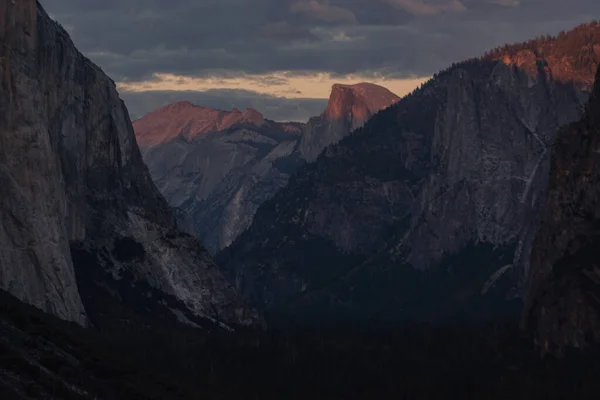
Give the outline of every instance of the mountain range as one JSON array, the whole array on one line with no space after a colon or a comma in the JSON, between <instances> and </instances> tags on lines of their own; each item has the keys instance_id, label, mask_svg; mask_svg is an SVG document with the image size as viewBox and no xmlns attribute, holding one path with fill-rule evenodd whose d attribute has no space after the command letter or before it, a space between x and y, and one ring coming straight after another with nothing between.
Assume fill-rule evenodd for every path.
<instances>
[{"instance_id":1,"label":"mountain range","mask_svg":"<svg viewBox=\"0 0 600 400\"><path fill-rule=\"evenodd\" d=\"M133 123L139 145L155 183L170 205L177 207L180 226L186 231L200 238L211 251L216 252L231 244L238 235L248 228L258 207L286 185L291 174L307 161L312 161L328 145L335 143L355 129L361 126L374 114L397 101L399 97L382 87L372 84L363 83L354 85L333 84L327 107L321 115L310 119L308 123L279 123L265 119L258 111L252 109L225 111L196 106L188 102L174 103L146 115Z\"/></svg>"},{"instance_id":2,"label":"mountain range","mask_svg":"<svg viewBox=\"0 0 600 400\"><path fill-rule=\"evenodd\" d=\"M111 79L77 50L66 31L34 0L0 0L0 267L0 398L15 399L332 398L408 396L438 399L440 393L479 398L596 398L598 389L597 345L600 340L600 276L596 251L600 216L598 152L600 133L600 23L584 24L571 31L493 50L481 57L454 64L402 99L374 85L334 86L326 111L306 124L269 122L257 110L216 111L182 101L132 123ZM226 246L214 259L198 238L200 221L213 217L213 251ZM532 340L543 355L563 356L563 360L541 360L531 350ZM229 217L236 221L226 230L219 229ZM521 332L511 328L521 315ZM571 348L588 349L573 356Z\"/></svg>"}]
</instances>

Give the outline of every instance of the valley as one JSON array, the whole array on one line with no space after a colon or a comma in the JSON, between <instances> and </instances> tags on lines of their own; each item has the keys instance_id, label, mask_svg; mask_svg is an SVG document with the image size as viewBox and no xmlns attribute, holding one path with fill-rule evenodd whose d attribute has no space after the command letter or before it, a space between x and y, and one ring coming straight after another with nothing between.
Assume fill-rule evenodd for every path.
<instances>
[{"instance_id":1,"label":"valley","mask_svg":"<svg viewBox=\"0 0 600 400\"><path fill-rule=\"evenodd\" d=\"M0 0L0 235L0 398L10 400L57 399L307 399L402 398L550 399L597 398L600 348L600 268L597 264L600 168L600 22L589 22L560 33L500 47L451 65L402 97L377 83L333 83L324 112L300 122L273 121L252 107L223 109L183 101L167 104L132 122L114 80L77 48L66 29L36 0ZM271 34L290 28L280 24ZM294 13L307 12L296 4Z\"/></svg>"}]
</instances>

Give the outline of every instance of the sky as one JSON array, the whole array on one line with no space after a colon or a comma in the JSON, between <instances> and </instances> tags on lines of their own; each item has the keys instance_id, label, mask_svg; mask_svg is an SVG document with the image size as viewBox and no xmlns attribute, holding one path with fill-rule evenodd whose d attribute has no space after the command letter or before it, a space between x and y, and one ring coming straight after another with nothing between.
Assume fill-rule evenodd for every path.
<instances>
[{"instance_id":1,"label":"sky","mask_svg":"<svg viewBox=\"0 0 600 400\"><path fill-rule=\"evenodd\" d=\"M407 94L436 72L455 62L479 55L496 46L526 40L542 34L554 34L600 17L600 0L40 0L46 11L68 31L79 49L102 68L116 83L133 119L174 101L187 100L199 105L223 109L254 107L270 119L304 121L323 112L333 83L372 82L386 87L400 96Z\"/></svg>"}]
</instances>

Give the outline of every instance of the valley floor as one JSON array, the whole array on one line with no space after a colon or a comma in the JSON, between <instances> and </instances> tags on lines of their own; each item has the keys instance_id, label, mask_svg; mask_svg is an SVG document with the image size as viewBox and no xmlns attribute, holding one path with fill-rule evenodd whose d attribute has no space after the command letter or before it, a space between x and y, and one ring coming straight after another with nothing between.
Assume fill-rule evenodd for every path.
<instances>
[{"instance_id":1,"label":"valley floor","mask_svg":"<svg viewBox=\"0 0 600 400\"><path fill-rule=\"evenodd\" d=\"M86 330L45 314L2 293L0 297L0 399L38 399L334 399L377 398L438 399L460 398L479 399L530 399L599 398L600 383L597 379L600 367L595 354L572 354L561 360L550 358L541 360L528 338L522 337L517 329L509 324L464 327L414 325L385 330L307 330L208 334L182 327L133 327L129 329Z\"/></svg>"}]
</instances>

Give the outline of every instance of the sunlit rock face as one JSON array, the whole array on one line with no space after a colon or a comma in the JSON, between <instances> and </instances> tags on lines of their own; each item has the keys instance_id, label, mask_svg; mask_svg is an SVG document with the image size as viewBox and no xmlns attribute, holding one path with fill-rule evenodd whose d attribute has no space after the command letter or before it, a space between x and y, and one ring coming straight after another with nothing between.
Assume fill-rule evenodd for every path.
<instances>
[{"instance_id":1,"label":"sunlit rock face","mask_svg":"<svg viewBox=\"0 0 600 400\"><path fill-rule=\"evenodd\" d=\"M125 274L131 277L131 284L142 283L161 294L174 298L170 311L194 318L214 320L227 324L254 324L260 320L257 313L243 302L217 269L202 245L193 238L178 233L172 211L153 183L141 156L127 111L116 90L114 82L95 65L79 53L63 28L52 20L35 0L1 0L0 5L0 85L0 236L0 286L21 299L57 316L83 324L88 321L78 286L89 276L77 272L84 268L100 268L107 281L86 283L102 285L119 297L118 282ZM82 251L91 256L82 264L71 255Z\"/></svg>"},{"instance_id":2,"label":"sunlit rock face","mask_svg":"<svg viewBox=\"0 0 600 400\"><path fill-rule=\"evenodd\" d=\"M484 303L491 282L501 275L510 281L498 300L520 296L528 267L532 243L537 230L549 173L551 147L558 127L580 118L600 56L600 24L589 24L554 38L545 38L492 51L484 57L453 65L389 108L378 113L361 128L324 151L315 162L302 168L278 194L260 207L250 228L216 259L244 297L265 308L289 307L291 303L319 311L327 309L351 313L359 309L369 315L416 315L429 320ZM426 310L420 305L435 299Z\"/></svg>"},{"instance_id":3,"label":"sunlit rock face","mask_svg":"<svg viewBox=\"0 0 600 400\"><path fill-rule=\"evenodd\" d=\"M144 148L170 142L180 136L186 139L190 140L207 133L226 130L232 127L247 124L255 127L259 127L266 123L263 117L258 111L249 108L241 112L237 109L230 111L217 110L205 107L198 107L187 101L174 103L146 115L134 123L138 144Z\"/></svg>"},{"instance_id":4,"label":"sunlit rock face","mask_svg":"<svg viewBox=\"0 0 600 400\"><path fill-rule=\"evenodd\" d=\"M365 122L379 111L397 102L400 98L384 87L368 83L361 83L352 85L333 84L328 104L322 115L310 119L306 130L300 142L299 150L305 160L314 161L317 157L327 146L338 142L352 131L362 126Z\"/></svg>"},{"instance_id":5,"label":"sunlit rock face","mask_svg":"<svg viewBox=\"0 0 600 400\"><path fill-rule=\"evenodd\" d=\"M174 103L151 113L133 123L138 141L155 183L171 205L177 207L179 224L204 242L211 251L216 252L231 244L236 237L249 227L258 207L286 185L290 175L307 161L311 161L328 145L336 142L358 127L379 110L398 100L397 96L377 85L363 83L355 85L334 85L327 108L321 116L313 118L307 125L299 123L279 123L265 119L254 109L225 111L196 106L188 102Z\"/></svg>"},{"instance_id":6,"label":"sunlit rock face","mask_svg":"<svg viewBox=\"0 0 600 400\"><path fill-rule=\"evenodd\" d=\"M600 220L600 69L596 77L596 84L585 114L581 120L559 130L553 150L550 182L548 193L545 199L545 210L539 232L534 243L531 261L531 276L523 322L527 328L535 333L535 337L543 352L561 354L569 347L583 348L600 342L600 267L598 263L600 244L599 230Z\"/></svg>"}]
</instances>

